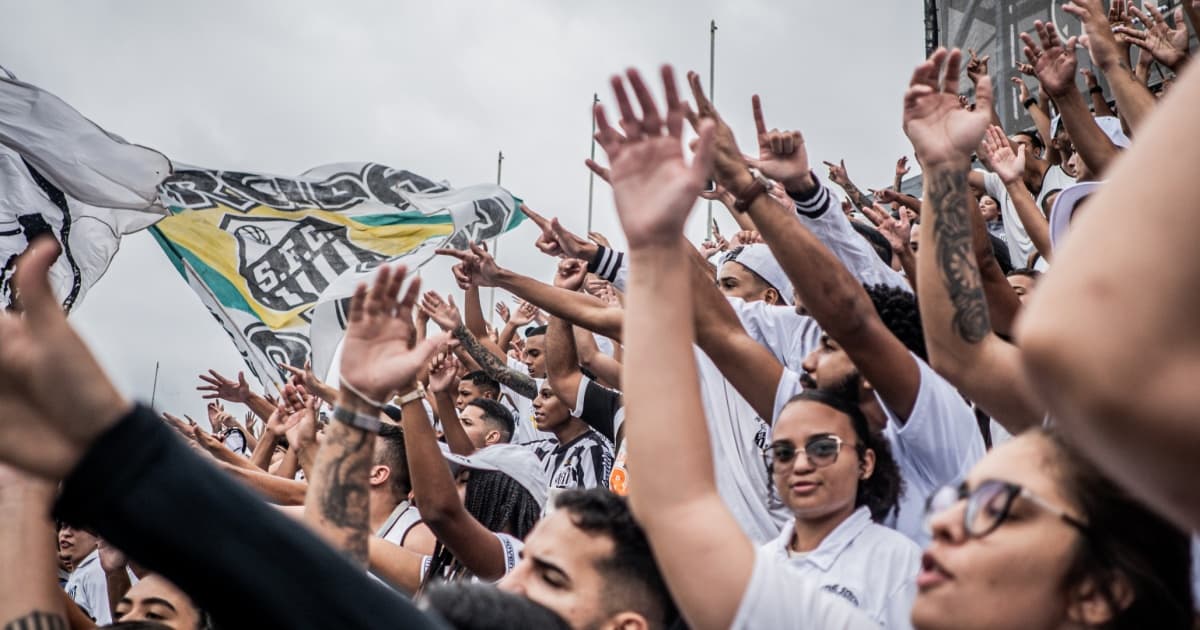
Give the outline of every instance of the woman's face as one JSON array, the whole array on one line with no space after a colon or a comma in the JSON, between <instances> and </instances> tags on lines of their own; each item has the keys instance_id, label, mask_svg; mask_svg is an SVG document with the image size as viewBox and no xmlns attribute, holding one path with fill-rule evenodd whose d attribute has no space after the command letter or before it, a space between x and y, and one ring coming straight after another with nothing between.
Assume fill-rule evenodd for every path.
<instances>
[{"instance_id":1,"label":"woman's face","mask_svg":"<svg viewBox=\"0 0 1200 630\"><path fill-rule=\"evenodd\" d=\"M797 450L790 462L775 461L773 465L773 478L781 498L798 520L824 519L839 513L851 514L854 509L859 480L873 474L874 455L869 450L861 463L856 452L857 439L849 417L837 410L817 402L802 400L787 405L782 411L772 433L772 444L789 443ZM813 439L831 435L841 439L835 462L823 467L814 466L805 452L805 446Z\"/></svg>"},{"instance_id":2,"label":"woman's face","mask_svg":"<svg viewBox=\"0 0 1200 630\"><path fill-rule=\"evenodd\" d=\"M1063 583L1080 539L1080 533L1054 513L1019 495L1012 503L1010 514L996 529L981 538L968 538L962 526L966 500L930 517L933 539L926 551L918 581L918 593L911 614L916 629L1054 628L1066 623L1068 602ZM1052 463L1057 451L1043 435L1026 433L998 447L979 461L966 479L971 490L987 479L1016 483L1041 499L1079 519L1079 509L1063 495Z\"/></svg>"},{"instance_id":3,"label":"woman's face","mask_svg":"<svg viewBox=\"0 0 1200 630\"><path fill-rule=\"evenodd\" d=\"M985 195L980 198L979 207L985 221L993 221L998 219L1000 214L1000 209L995 199L987 195Z\"/></svg>"}]
</instances>

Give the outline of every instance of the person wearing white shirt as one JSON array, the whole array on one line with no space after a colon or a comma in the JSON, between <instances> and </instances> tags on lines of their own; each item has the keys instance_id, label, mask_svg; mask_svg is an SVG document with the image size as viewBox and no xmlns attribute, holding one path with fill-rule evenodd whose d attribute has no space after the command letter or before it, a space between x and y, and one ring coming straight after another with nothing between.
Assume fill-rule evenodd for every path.
<instances>
[{"instance_id":1,"label":"person wearing white shirt","mask_svg":"<svg viewBox=\"0 0 1200 630\"><path fill-rule=\"evenodd\" d=\"M69 559L72 571L64 587L70 599L80 606L88 616L99 624L111 623L111 613L107 593L107 580L99 559L98 548L99 538L87 530L66 523L59 529L58 538L60 553Z\"/></svg>"},{"instance_id":2,"label":"person wearing white shirt","mask_svg":"<svg viewBox=\"0 0 1200 630\"><path fill-rule=\"evenodd\" d=\"M800 573L811 578L824 590L844 599L887 628L910 628L909 613L916 590L915 578L920 564L920 549L912 540L878 523L894 512L903 481L886 439L877 431L873 431L855 401L830 392L809 389L788 402L775 422L771 447L774 481L785 504L794 513L794 520L777 538L763 545L778 561L788 563Z\"/></svg>"}]
</instances>

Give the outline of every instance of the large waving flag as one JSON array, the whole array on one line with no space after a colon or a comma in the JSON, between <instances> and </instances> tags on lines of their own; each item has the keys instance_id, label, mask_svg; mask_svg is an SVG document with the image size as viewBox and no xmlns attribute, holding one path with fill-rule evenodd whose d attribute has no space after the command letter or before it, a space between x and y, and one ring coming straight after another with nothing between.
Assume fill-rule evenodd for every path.
<instances>
[{"instance_id":1,"label":"large waving flag","mask_svg":"<svg viewBox=\"0 0 1200 630\"><path fill-rule=\"evenodd\" d=\"M300 365L313 353L310 325L318 303L333 324L321 327L319 361L326 364L343 326L338 303L352 293L355 282L381 263L403 259L411 268L425 264L436 247L465 249L470 242L493 238L521 222L520 201L498 186L486 185L455 189L407 171L372 163L324 165L293 178L174 165L165 156L107 133L53 95L0 71L0 307L11 306L14 296L9 285L15 260L35 237L50 233L63 245L63 252L51 271L53 287L68 311L102 275L118 249L121 235L149 227L170 260L231 337L251 369L264 384L284 382L278 362Z\"/></svg>"},{"instance_id":2,"label":"large waving flag","mask_svg":"<svg viewBox=\"0 0 1200 630\"><path fill-rule=\"evenodd\" d=\"M315 365L326 365L343 327L323 327L321 340L309 338L316 305L328 303L336 317L338 301L351 295L355 285L381 263L403 259L410 267L422 266L439 246L465 249L468 243L491 238L518 224L523 215L517 211L520 201L499 186L484 185L455 190L407 171L373 163L324 165L294 178L180 167L161 185L162 199L173 214L150 229L177 268L231 337L260 381L282 384L285 376L276 364L302 365L319 343Z\"/></svg>"}]
</instances>

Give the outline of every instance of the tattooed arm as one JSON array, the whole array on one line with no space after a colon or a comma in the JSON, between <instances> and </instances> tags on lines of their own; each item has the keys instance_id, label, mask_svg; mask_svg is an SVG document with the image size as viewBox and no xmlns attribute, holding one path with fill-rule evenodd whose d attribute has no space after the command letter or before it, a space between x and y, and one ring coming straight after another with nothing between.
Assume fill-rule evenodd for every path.
<instances>
[{"instance_id":1,"label":"tattooed arm","mask_svg":"<svg viewBox=\"0 0 1200 630\"><path fill-rule=\"evenodd\" d=\"M984 288L973 245L973 217L980 214L970 202L968 187L969 158L987 130L992 93L990 80L982 79L976 97L989 105L971 113L958 107L956 79L948 78L939 92L938 75L947 55L942 51L918 68L905 98L904 127L921 162L923 175L923 216L920 224L922 253L918 258L918 292L922 323L931 366L1013 433L1041 421L1038 405L1021 367L1019 349L1001 340L992 330ZM957 50L948 56L947 77L957 76L960 54ZM1008 143L1002 134L997 142Z\"/></svg>"},{"instance_id":2,"label":"tattooed arm","mask_svg":"<svg viewBox=\"0 0 1200 630\"><path fill-rule=\"evenodd\" d=\"M333 422L327 427L323 442L318 452L305 500L305 520L311 525L333 546L344 551L353 562L365 568L367 564L369 527L369 477L374 448L373 434L341 422ZM375 415L379 412L343 387L338 406L367 415Z\"/></svg>"},{"instance_id":3,"label":"tattooed arm","mask_svg":"<svg viewBox=\"0 0 1200 630\"><path fill-rule=\"evenodd\" d=\"M523 396L532 399L537 396L536 384L533 378L510 368L498 357L490 351L464 326L461 325L451 331L452 336L460 342L461 346L480 366L490 377Z\"/></svg>"}]
</instances>

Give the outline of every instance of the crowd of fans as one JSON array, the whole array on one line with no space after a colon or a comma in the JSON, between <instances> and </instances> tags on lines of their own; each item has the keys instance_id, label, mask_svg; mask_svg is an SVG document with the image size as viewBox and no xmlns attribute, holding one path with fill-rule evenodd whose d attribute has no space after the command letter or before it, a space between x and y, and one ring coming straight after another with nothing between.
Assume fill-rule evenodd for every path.
<instances>
[{"instance_id":1,"label":"crowd of fans","mask_svg":"<svg viewBox=\"0 0 1200 630\"><path fill-rule=\"evenodd\" d=\"M662 67L663 103L635 69L611 79L618 113L596 106L597 136L609 166L586 162L612 188L628 252L523 207L540 230L535 249L560 260L550 283L505 270L482 245L454 252L461 300L427 291L403 267L385 267L352 297L340 365L327 384L307 366L283 366L293 377L276 396L215 372L201 376L210 427L123 399L67 323L45 277L59 250L51 240L37 241L18 263L19 309L0 316L0 618L3 629L311 627L320 628L1193 628L1192 532L1200 523L1200 496L1193 487L1200 330L1191 319L1200 272L1187 172L1200 162L1200 72L1185 70L1200 1L1165 16L1156 8L1071 0L1065 8L1082 22L1086 49L1114 99L1088 71L1079 90L1075 39L1038 22L1012 78L1036 128L1004 130L993 106L1002 77L988 58L941 48L914 70L901 112L924 183L920 199L899 192L909 159L898 160L891 188L863 192L838 158L824 163L831 186L816 174L800 131L771 129L758 96L751 104L758 145L740 145L691 72L689 105L670 66ZM733 237L689 244L682 227L699 197L721 201L739 228ZM498 287L520 297L519 307L497 306L502 329L487 325L479 288ZM242 422L225 410L222 400L252 409ZM688 123L697 135L686 157L681 135ZM1170 78L1149 89L1152 73Z\"/></svg>"}]
</instances>

